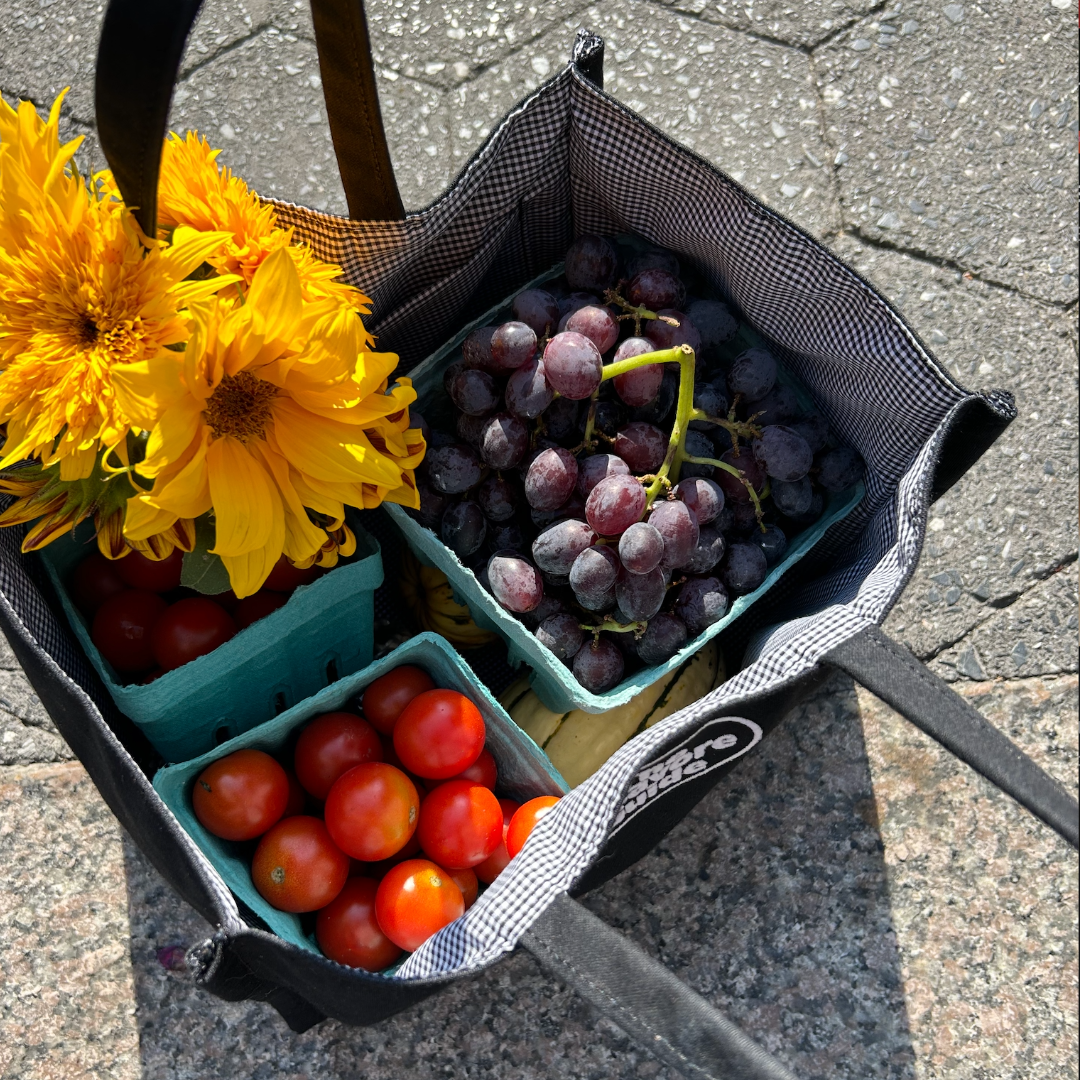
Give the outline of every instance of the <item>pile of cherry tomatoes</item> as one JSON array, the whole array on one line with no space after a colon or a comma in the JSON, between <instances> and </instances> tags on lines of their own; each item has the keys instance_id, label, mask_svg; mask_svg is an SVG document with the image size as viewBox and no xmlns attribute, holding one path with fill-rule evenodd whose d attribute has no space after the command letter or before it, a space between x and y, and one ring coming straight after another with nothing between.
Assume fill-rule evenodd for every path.
<instances>
[{"instance_id":1,"label":"pile of cherry tomatoes","mask_svg":"<svg viewBox=\"0 0 1080 1080\"><path fill-rule=\"evenodd\" d=\"M96 551L77 565L66 582L70 598L91 623L91 638L100 653L122 677L144 684L217 648L240 631L284 605L295 588L310 583L323 572L319 567L300 570L282 558L258 593L240 600L230 591L210 597L180 586L183 553L176 549L168 558L155 562L135 551L113 562Z\"/></svg>"},{"instance_id":2,"label":"pile of cherry tomatoes","mask_svg":"<svg viewBox=\"0 0 1080 1080\"><path fill-rule=\"evenodd\" d=\"M289 768L267 753L252 749L239 750L211 764L195 781L191 798L195 815L210 833L230 841L258 841L250 862L255 889L276 909L294 913L318 912L314 932L322 953L341 964L380 972L459 916L475 901L481 883L490 884L522 846L535 824L558 799L543 796L520 805L495 795L498 768L485 743L485 723L474 703L456 691L436 688L429 674L416 666L400 666L372 682L363 692L359 715L339 711L316 717L299 734Z\"/></svg>"}]
</instances>

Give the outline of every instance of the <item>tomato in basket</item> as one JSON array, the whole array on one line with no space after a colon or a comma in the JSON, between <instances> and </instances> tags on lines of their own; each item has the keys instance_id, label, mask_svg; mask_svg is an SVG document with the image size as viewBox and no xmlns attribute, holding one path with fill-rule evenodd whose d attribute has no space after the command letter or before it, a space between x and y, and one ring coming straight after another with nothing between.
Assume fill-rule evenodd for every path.
<instances>
[{"instance_id":1,"label":"tomato in basket","mask_svg":"<svg viewBox=\"0 0 1080 1080\"><path fill-rule=\"evenodd\" d=\"M379 925L388 938L407 951L414 951L435 933L464 913L465 905L462 891L446 871L427 859L414 859L399 864L391 869L379 884L376 896L376 915Z\"/></svg>"},{"instance_id":2,"label":"tomato in basket","mask_svg":"<svg viewBox=\"0 0 1080 1080\"><path fill-rule=\"evenodd\" d=\"M411 780L400 769L382 762L368 762L353 767L336 780L327 797L324 812L327 827L335 843L351 857L367 862L375 862L391 857L403 847L416 830L420 807L419 795Z\"/></svg>"},{"instance_id":3,"label":"tomato in basket","mask_svg":"<svg viewBox=\"0 0 1080 1080\"><path fill-rule=\"evenodd\" d=\"M348 877L350 862L348 856L335 845L323 821L313 816L298 815L280 820L260 841L252 860L251 873L253 884L266 901L279 910L295 913L315 911L328 905L342 890Z\"/></svg>"},{"instance_id":4,"label":"tomato in basket","mask_svg":"<svg viewBox=\"0 0 1080 1080\"><path fill-rule=\"evenodd\" d=\"M393 729L393 742L397 754L408 770L423 778L450 779L469 767L476 761L484 747L485 727L483 719L475 704L462 694L452 690L435 689L418 695L403 710Z\"/></svg>"},{"instance_id":5,"label":"tomato in basket","mask_svg":"<svg viewBox=\"0 0 1080 1080\"><path fill-rule=\"evenodd\" d=\"M227 840L239 841L254 839L267 831L283 816L290 801L289 777L284 768L270 755L255 749L241 749L212 763L196 779L192 793L193 810L200 823L214 835Z\"/></svg>"},{"instance_id":6,"label":"tomato in basket","mask_svg":"<svg viewBox=\"0 0 1080 1080\"><path fill-rule=\"evenodd\" d=\"M508 827L505 844L509 856L512 860L523 846L536 825L551 809L560 800L553 796L543 796L527 801L516 811Z\"/></svg>"},{"instance_id":7,"label":"tomato in basket","mask_svg":"<svg viewBox=\"0 0 1080 1080\"><path fill-rule=\"evenodd\" d=\"M422 849L429 858L448 870L471 868L481 863L494 852L502 841L503 814L495 795L490 789L466 780L452 780L439 785L421 803L418 835Z\"/></svg>"},{"instance_id":8,"label":"tomato in basket","mask_svg":"<svg viewBox=\"0 0 1080 1080\"><path fill-rule=\"evenodd\" d=\"M219 605L207 597L188 597L168 607L154 625L151 636L154 656L163 669L172 670L212 651L236 635L236 625L232 617Z\"/></svg>"},{"instance_id":9,"label":"tomato in basket","mask_svg":"<svg viewBox=\"0 0 1080 1080\"><path fill-rule=\"evenodd\" d=\"M383 757L382 743L377 732L366 720L346 712L333 712L317 717L303 730L297 743L294 755L295 770L301 785L316 799L324 802L336 780L354 766L371 761L380 761Z\"/></svg>"},{"instance_id":10,"label":"tomato in basket","mask_svg":"<svg viewBox=\"0 0 1080 1080\"><path fill-rule=\"evenodd\" d=\"M382 734L390 735L395 724L405 707L418 695L434 689L434 683L429 674L420 668L410 665L403 665L388 672L368 685L364 691L361 706L364 715Z\"/></svg>"},{"instance_id":11,"label":"tomato in basket","mask_svg":"<svg viewBox=\"0 0 1080 1080\"><path fill-rule=\"evenodd\" d=\"M128 587L159 593L168 592L180 586L183 557L183 552L175 547L170 555L161 560L151 560L137 551L132 551L126 556L116 562L117 572Z\"/></svg>"},{"instance_id":12,"label":"tomato in basket","mask_svg":"<svg viewBox=\"0 0 1080 1080\"><path fill-rule=\"evenodd\" d=\"M373 972L382 970L394 963L402 955L402 949L387 937L376 920L375 905L378 883L370 877L356 876L349 879L336 898L319 912L316 923L316 939L322 952L337 963Z\"/></svg>"}]
</instances>

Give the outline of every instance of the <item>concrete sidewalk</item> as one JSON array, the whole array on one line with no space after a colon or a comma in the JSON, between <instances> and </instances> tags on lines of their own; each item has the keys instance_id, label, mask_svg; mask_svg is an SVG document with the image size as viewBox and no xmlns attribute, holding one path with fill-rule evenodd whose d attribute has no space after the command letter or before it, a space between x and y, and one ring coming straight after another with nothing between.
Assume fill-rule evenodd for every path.
<instances>
[{"instance_id":1,"label":"concrete sidewalk","mask_svg":"<svg viewBox=\"0 0 1080 1080\"><path fill-rule=\"evenodd\" d=\"M579 24L606 37L606 89L811 231L879 286L964 384L1012 390L1021 414L999 442L933 509L922 563L886 626L1075 792L1077 783L1077 47L1075 2L811 0L553 3L368 0L380 92L403 197L415 209L435 199L513 103L564 63ZM1077 854L862 690L836 678L642 862L587 901L806 1078L1058 1079L1077 1075ZM521 954L373 1030L328 1023L297 1037L263 1004L224 1004L198 991L174 960L210 929L175 897L117 826L5 650L0 660L0 1076L15 1079L201 1080L208 1077L664 1077L673 1076ZM307 9L284 0L207 0L184 61L171 125L201 129L257 191L343 213ZM87 135L85 164L103 164L93 138L92 75L101 8L70 0L0 0L0 92L46 105L67 84L66 126Z\"/></svg>"}]
</instances>

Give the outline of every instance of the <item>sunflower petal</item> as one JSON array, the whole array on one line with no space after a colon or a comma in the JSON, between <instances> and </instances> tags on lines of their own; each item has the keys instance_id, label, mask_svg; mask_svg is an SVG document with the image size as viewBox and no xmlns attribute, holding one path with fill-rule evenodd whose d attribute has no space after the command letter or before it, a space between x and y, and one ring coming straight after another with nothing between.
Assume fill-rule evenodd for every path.
<instances>
[{"instance_id":1,"label":"sunflower petal","mask_svg":"<svg viewBox=\"0 0 1080 1080\"><path fill-rule=\"evenodd\" d=\"M220 555L239 556L263 547L276 534L280 534L279 549L284 538L284 513L280 497L265 468L237 438L226 436L212 441L207 453L210 491L215 513L216 541L212 553Z\"/></svg>"}]
</instances>

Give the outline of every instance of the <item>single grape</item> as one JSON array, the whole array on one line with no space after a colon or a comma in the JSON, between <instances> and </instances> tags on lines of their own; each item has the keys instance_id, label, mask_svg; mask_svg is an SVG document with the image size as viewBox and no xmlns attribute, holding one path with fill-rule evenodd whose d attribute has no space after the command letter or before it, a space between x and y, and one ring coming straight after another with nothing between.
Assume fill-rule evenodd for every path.
<instances>
[{"instance_id":1,"label":"single grape","mask_svg":"<svg viewBox=\"0 0 1080 1080\"><path fill-rule=\"evenodd\" d=\"M733 515L733 521L729 532L733 535L744 537L750 536L755 532L760 532L760 527L757 520L756 511L751 502L740 503L736 502L731 504Z\"/></svg>"},{"instance_id":2,"label":"single grape","mask_svg":"<svg viewBox=\"0 0 1080 1080\"><path fill-rule=\"evenodd\" d=\"M639 407L646 406L656 398L663 380L664 368L662 364L650 364L629 371L613 378L614 388L620 399L630 407ZM617 362L654 351L654 345L643 337L630 337L620 343L615 353L613 362Z\"/></svg>"},{"instance_id":3,"label":"single grape","mask_svg":"<svg viewBox=\"0 0 1080 1080\"><path fill-rule=\"evenodd\" d=\"M539 570L519 554L511 551L500 551L491 557L487 564L487 574L492 594L500 605L512 612L524 612L536 609L543 596L543 582Z\"/></svg>"},{"instance_id":4,"label":"single grape","mask_svg":"<svg viewBox=\"0 0 1080 1080\"><path fill-rule=\"evenodd\" d=\"M769 570L769 565L765 558L765 553L758 545L738 541L728 548L728 552L724 559L724 564L720 569L720 579L735 596L744 596L760 586Z\"/></svg>"},{"instance_id":5,"label":"single grape","mask_svg":"<svg viewBox=\"0 0 1080 1080\"><path fill-rule=\"evenodd\" d=\"M685 644L688 638L687 626L678 616L661 613L651 619L645 632L637 643L636 649L638 658L646 665L652 666L664 663L677 653Z\"/></svg>"},{"instance_id":6,"label":"single grape","mask_svg":"<svg viewBox=\"0 0 1080 1080\"><path fill-rule=\"evenodd\" d=\"M828 441L829 429L827 420L818 413L811 413L791 422L789 426L801 436L809 445L813 454L817 454L826 447Z\"/></svg>"},{"instance_id":7,"label":"single grape","mask_svg":"<svg viewBox=\"0 0 1080 1080\"><path fill-rule=\"evenodd\" d=\"M422 414L414 409L410 409L409 415L410 421L410 429L418 429L426 442L430 440L431 436L431 429Z\"/></svg>"},{"instance_id":8,"label":"single grape","mask_svg":"<svg viewBox=\"0 0 1080 1080\"><path fill-rule=\"evenodd\" d=\"M819 459L817 481L827 492L842 492L862 479L864 472L863 458L853 449L846 446L839 446L827 452Z\"/></svg>"},{"instance_id":9,"label":"single grape","mask_svg":"<svg viewBox=\"0 0 1080 1080\"><path fill-rule=\"evenodd\" d=\"M740 395L744 400L753 401L764 397L775 385L777 373L777 365L773 355L763 348L751 348L739 355L732 364L727 376L729 391L734 395Z\"/></svg>"},{"instance_id":10,"label":"single grape","mask_svg":"<svg viewBox=\"0 0 1080 1080\"><path fill-rule=\"evenodd\" d=\"M653 474L662 465L668 448L669 436L657 426L642 422L632 422L617 433L615 444L615 453L625 461L634 474Z\"/></svg>"},{"instance_id":11,"label":"single grape","mask_svg":"<svg viewBox=\"0 0 1080 1080\"><path fill-rule=\"evenodd\" d=\"M610 641L622 654L625 660L632 664L638 660L637 643L634 633L630 632L601 631L601 637Z\"/></svg>"},{"instance_id":12,"label":"single grape","mask_svg":"<svg viewBox=\"0 0 1080 1080\"><path fill-rule=\"evenodd\" d=\"M492 325L474 329L465 339L462 345L463 360L467 367L489 370L492 366L491 341L496 328Z\"/></svg>"},{"instance_id":13,"label":"single grape","mask_svg":"<svg viewBox=\"0 0 1080 1080\"><path fill-rule=\"evenodd\" d=\"M438 529L444 512L450 504L449 498L436 490L426 483L418 482L417 487L420 499L420 509L410 512L419 519L422 525L434 531Z\"/></svg>"},{"instance_id":14,"label":"single grape","mask_svg":"<svg viewBox=\"0 0 1080 1080\"><path fill-rule=\"evenodd\" d=\"M723 490L714 480L698 477L681 480L674 488L675 496L693 510L700 525L712 522L719 517L724 508L725 498Z\"/></svg>"},{"instance_id":15,"label":"single grape","mask_svg":"<svg viewBox=\"0 0 1080 1080\"><path fill-rule=\"evenodd\" d=\"M667 584L663 571L658 567L645 574L621 573L615 585L618 611L625 617L625 621L648 621L659 612L666 596Z\"/></svg>"},{"instance_id":16,"label":"single grape","mask_svg":"<svg viewBox=\"0 0 1080 1080\"><path fill-rule=\"evenodd\" d=\"M583 606L592 610L594 602L602 598L614 587L620 571L619 560L609 547L602 545L594 545L582 551L575 560L569 574L569 583L576 597Z\"/></svg>"},{"instance_id":17,"label":"single grape","mask_svg":"<svg viewBox=\"0 0 1080 1080\"><path fill-rule=\"evenodd\" d=\"M545 449L534 458L527 471L524 484L526 499L531 507L541 511L551 511L563 506L575 488L578 472L576 459L569 451L561 447Z\"/></svg>"},{"instance_id":18,"label":"single grape","mask_svg":"<svg viewBox=\"0 0 1080 1080\"><path fill-rule=\"evenodd\" d=\"M809 508L805 513L786 515L790 520L800 525L808 525L818 520L824 511L824 495L820 489L814 487Z\"/></svg>"},{"instance_id":19,"label":"single grape","mask_svg":"<svg viewBox=\"0 0 1080 1080\"><path fill-rule=\"evenodd\" d=\"M557 589L561 589L569 584L569 579L568 575L563 575L553 574L546 571L542 571L543 578L545 583L545 588Z\"/></svg>"},{"instance_id":20,"label":"single grape","mask_svg":"<svg viewBox=\"0 0 1080 1080\"><path fill-rule=\"evenodd\" d=\"M521 321L510 321L499 326L495 331L491 340L492 367L501 374L516 370L533 359L537 348L537 335L532 327Z\"/></svg>"},{"instance_id":21,"label":"single grape","mask_svg":"<svg viewBox=\"0 0 1080 1080\"><path fill-rule=\"evenodd\" d=\"M577 485L578 492L582 497L587 498L597 483L608 476L621 475L629 475L630 471L626 463L618 456L611 454L594 454L579 461L579 467Z\"/></svg>"},{"instance_id":22,"label":"single grape","mask_svg":"<svg viewBox=\"0 0 1080 1080\"><path fill-rule=\"evenodd\" d=\"M781 425L770 425L762 428L761 437L753 441L752 448L755 459L763 466L770 477L783 481L794 481L805 477L813 464L813 456L809 446L801 436L789 428Z\"/></svg>"},{"instance_id":23,"label":"single grape","mask_svg":"<svg viewBox=\"0 0 1080 1080\"><path fill-rule=\"evenodd\" d=\"M560 660L568 662L575 656L585 639L585 633L580 626L578 618L571 614L554 614L541 622L536 632L536 638Z\"/></svg>"},{"instance_id":24,"label":"single grape","mask_svg":"<svg viewBox=\"0 0 1080 1080\"><path fill-rule=\"evenodd\" d=\"M633 279L628 287L627 298L631 304L653 311L664 309L680 308L685 298L685 289L680 279L669 271L661 268L649 268L641 271Z\"/></svg>"},{"instance_id":25,"label":"single grape","mask_svg":"<svg viewBox=\"0 0 1080 1080\"><path fill-rule=\"evenodd\" d=\"M695 637L725 616L729 608L729 598L728 593L720 579L714 576L699 578L691 578L682 585L673 611L685 624L690 637Z\"/></svg>"},{"instance_id":26,"label":"single grape","mask_svg":"<svg viewBox=\"0 0 1080 1080\"><path fill-rule=\"evenodd\" d=\"M543 414L544 427L547 435L551 440L562 445L574 445L580 442L580 417L582 410L582 403L563 397L555 399Z\"/></svg>"},{"instance_id":27,"label":"single grape","mask_svg":"<svg viewBox=\"0 0 1080 1080\"><path fill-rule=\"evenodd\" d=\"M738 323L725 304L719 301L704 299L698 299L689 304L687 308L687 314L700 333L704 353L711 358L715 356L718 346L734 337L738 330Z\"/></svg>"},{"instance_id":28,"label":"single grape","mask_svg":"<svg viewBox=\"0 0 1080 1080\"><path fill-rule=\"evenodd\" d=\"M442 447L454 444L456 440L454 436L442 431L437 430L432 430L430 439L428 441L428 451ZM421 463L421 468L426 468L427 461Z\"/></svg>"},{"instance_id":29,"label":"single grape","mask_svg":"<svg viewBox=\"0 0 1080 1080\"><path fill-rule=\"evenodd\" d=\"M509 413L498 413L486 420L480 432L479 447L481 458L486 465L494 469L510 469L519 463L528 449L529 433L525 424L520 418Z\"/></svg>"},{"instance_id":30,"label":"single grape","mask_svg":"<svg viewBox=\"0 0 1080 1080\"><path fill-rule=\"evenodd\" d=\"M481 433L489 417L484 416L474 416L463 413L457 413L455 421L455 429L459 439L478 450L481 439Z\"/></svg>"},{"instance_id":31,"label":"single grape","mask_svg":"<svg viewBox=\"0 0 1080 1080\"><path fill-rule=\"evenodd\" d=\"M605 536L617 536L641 517L646 505L646 494L641 482L632 476L616 475L606 477L594 486L586 501L586 519L596 532Z\"/></svg>"},{"instance_id":32,"label":"single grape","mask_svg":"<svg viewBox=\"0 0 1080 1080\"><path fill-rule=\"evenodd\" d=\"M559 332L545 347L543 359L545 376L550 387L563 396L575 400L582 400L591 396L601 383L603 364L601 356L595 344L582 334L571 331Z\"/></svg>"},{"instance_id":33,"label":"single grape","mask_svg":"<svg viewBox=\"0 0 1080 1080\"><path fill-rule=\"evenodd\" d=\"M571 290L587 291L600 295L614 284L618 260L616 252L612 245L602 237L585 233L575 239L567 251L564 263L564 273Z\"/></svg>"},{"instance_id":34,"label":"single grape","mask_svg":"<svg viewBox=\"0 0 1080 1080\"><path fill-rule=\"evenodd\" d=\"M503 551L512 551L520 553L528 553L529 546L523 531L518 523L512 521L493 525L488 529L488 551L492 553Z\"/></svg>"},{"instance_id":35,"label":"single grape","mask_svg":"<svg viewBox=\"0 0 1080 1080\"><path fill-rule=\"evenodd\" d=\"M568 316L564 330L578 333L589 339L600 353L605 353L613 348L619 337L619 324L609 308L591 305L580 308Z\"/></svg>"},{"instance_id":36,"label":"single grape","mask_svg":"<svg viewBox=\"0 0 1080 1080\"><path fill-rule=\"evenodd\" d=\"M480 416L488 414L497 406L499 397L492 376L485 371L467 368L454 369L458 365L453 365L448 371L444 384L451 401L463 413L473 416Z\"/></svg>"},{"instance_id":37,"label":"single grape","mask_svg":"<svg viewBox=\"0 0 1080 1080\"><path fill-rule=\"evenodd\" d=\"M525 419L535 419L551 404L554 394L545 377L544 361L540 358L535 356L512 373L506 385L504 397L508 410L516 415Z\"/></svg>"},{"instance_id":38,"label":"single grape","mask_svg":"<svg viewBox=\"0 0 1080 1080\"><path fill-rule=\"evenodd\" d=\"M515 485L505 478L494 474L488 476L477 490L476 499L482 511L489 520L495 522L506 522L513 516L519 504L519 493Z\"/></svg>"},{"instance_id":39,"label":"single grape","mask_svg":"<svg viewBox=\"0 0 1080 1080\"><path fill-rule=\"evenodd\" d=\"M594 431L611 439L615 439L618 429L625 423L625 418L618 404L612 401L598 401L594 416Z\"/></svg>"},{"instance_id":40,"label":"single grape","mask_svg":"<svg viewBox=\"0 0 1080 1080\"><path fill-rule=\"evenodd\" d=\"M672 252L662 249L657 249L632 255L627 261L625 275L628 279L632 279L645 270L656 268L665 270L676 277L680 276L680 265L678 259Z\"/></svg>"},{"instance_id":41,"label":"single grape","mask_svg":"<svg viewBox=\"0 0 1080 1080\"><path fill-rule=\"evenodd\" d=\"M579 683L586 689L594 693L602 693L615 687L622 678L624 670L624 662L622 654L616 646L603 637L580 646L573 660L572 670Z\"/></svg>"},{"instance_id":42,"label":"single grape","mask_svg":"<svg viewBox=\"0 0 1080 1080\"><path fill-rule=\"evenodd\" d=\"M618 547L619 557L625 569L631 574L648 574L659 566L664 555L664 539L654 526L646 522L638 521L629 526L620 537Z\"/></svg>"},{"instance_id":43,"label":"single grape","mask_svg":"<svg viewBox=\"0 0 1080 1080\"><path fill-rule=\"evenodd\" d=\"M566 519L549 526L537 536L532 545L533 560L545 573L563 576L568 576L575 561L579 554L594 543L597 534L584 522L574 519Z\"/></svg>"},{"instance_id":44,"label":"single grape","mask_svg":"<svg viewBox=\"0 0 1080 1080\"><path fill-rule=\"evenodd\" d=\"M690 346L697 354L701 349L701 336L688 315L674 308L665 308L656 312L665 319L647 320L643 328L645 335L654 345L655 349L667 349L684 344ZM664 320L673 319L677 326Z\"/></svg>"},{"instance_id":45,"label":"single grape","mask_svg":"<svg viewBox=\"0 0 1080 1080\"><path fill-rule=\"evenodd\" d=\"M538 606L530 612L522 613L522 623L534 630L546 619L554 615L566 613L568 609L561 599L545 590L545 594Z\"/></svg>"},{"instance_id":46,"label":"single grape","mask_svg":"<svg viewBox=\"0 0 1080 1080\"><path fill-rule=\"evenodd\" d=\"M677 399L679 387L679 377L677 365L672 365L677 370L667 370L668 365L662 365L665 369L659 389L654 398L645 405L630 410L630 419L635 422L643 422L658 425L666 425L672 413Z\"/></svg>"},{"instance_id":47,"label":"single grape","mask_svg":"<svg viewBox=\"0 0 1080 1080\"><path fill-rule=\"evenodd\" d=\"M783 531L776 524L769 524L763 533L759 530L751 534L751 541L757 544L762 550L766 558L766 564L770 568L776 565L782 560L787 548L787 539Z\"/></svg>"},{"instance_id":48,"label":"single grape","mask_svg":"<svg viewBox=\"0 0 1080 1080\"><path fill-rule=\"evenodd\" d=\"M695 385L693 404L695 408L703 411L711 417L725 418L728 411L728 401L722 386L716 382ZM702 420L695 420L690 423L689 427L694 430L708 430L715 426L709 422Z\"/></svg>"},{"instance_id":49,"label":"single grape","mask_svg":"<svg viewBox=\"0 0 1080 1080\"><path fill-rule=\"evenodd\" d=\"M605 614L613 611L616 605L616 593L614 584L608 590L594 594L588 593L575 594L575 599L579 606L594 614Z\"/></svg>"},{"instance_id":50,"label":"single grape","mask_svg":"<svg viewBox=\"0 0 1080 1080\"><path fill-rule=\"evenodd\" d=\"M771 494L774 506L778 512L794 519L798 518L809 511L812 503L813 490L809 478L805 476L795 481L787 482L778 480L771 483Z\"/></svg>"},{"instance_id":51,"label":"single grape","mask_svg":"<svg viewBox=\"0 0 1080 1080\"><path fill-rule=\"evenodd\" d=\"M429 481L434 489L443 494L461 494L474 486L481 480L482 470L481 464L475 452L461 442L429 451L426 458Z\"/></svg>"},{"instance_id":52,"label":"single grape","mask_svg":"<svg viewBox=\"0 0 1080 1080\"><path fill-rule=\"evenodd\" d=\"M754 423L761 427L769 425L786 425L802 412L797 398L791 387L778 383L761 399L745 402L745 411L748 416L755 416Z\"/></svg>"},{"instance_id":53,"label":"single grape","mask_svg":"<svg viewBox=\"0 0 1080 1080\"><path fill-rule=\"evenodd\" d=\"M599 297L588 292L575 291L559 299L559 316L560 320L564 319L574 312L585 306L593 306L600 303Z\"/></svg>"},{"instance_id":54,"label":"single grape","mask_svg":"<svg viewBox=\"0 0 1080 1080\"><path fill-rule=\"evenodd\" d=\"M734 514L731 505L725 505L714 522L714 526L720 534L727 535L732 531L734 523Z\"/></svg>"},{"instance_id":55,"label":"single grape","mask_svg":"<svg viewBox=\"0 0 1080 1080\"><path fill-rule=\"evenodd\" d=\"M672 570L683 566L693 553L699 540L699 526L696 516L686 503L678 500L667 500L654 503L648 521L660 534L664 541L664 555L660 564L663 569Z\"/></svg>"},{"instance_id":56,"label":"single grape","mask_svg":"<svg viewBox=\"0 0 1080 1080\"><path fill-rule=\"evenodd\" d=\"M537 339L548 335L554 330L560 317L559 302L549 293L540 289L527 289L515 296L512 307L515 320L528 325L533 331Z\"/></svg>"},{"instance_id":57,"label":"single grape","mask_svg":"<svg viewBox=\"0 0 1080 1080\"><path fill-rule=\"evenodd\" d=\"M688 430L684 442L684 449L688 456L695 457L712 458L714 454L713 442L705 432L697 430ZM710 478L715 474L715 467L711 465L688 462L683 464L680 476L693 478L698 477Z\"/></svg>"},{"instance_id":58,"label":"single grape","mask_svg":"<svg viewBox=\"0 0 1080 1080\"><path fill-rule=\"evenodd\" d=\"M467 558L478 552L484 541L486 533L486 522L480 507L473 501L465 500L450 506L444 513L441 524L441 540L461 559Z\"/></svg>"},{"instance_id":59,"label":"single grape","mask_svg":"<svg viewBox=\"0 0 1080 1080\"><path fill-rule=\"evenodd\" d=\"M723 536L710 526L700 528L697 545L682 568L689 574L706 574L713 570L724 557L726 547L726 543Z\"/></svg>"},{"instance_id":60,"label":"single grape","mask_svg":"<svg viewBox=\"0 0 1080 1080\"><path fill-rule=\"evenodd\" d=\"M759 492L763 489L766 479L765 470L756 460L748 448L743 446L737 456L732 450L720 456L720 460L735 467L752 486L755 492ZM715 476L729 502L742 503L750 502L750 496L743 483L735 476L724 470L717 470Z\"/></svg>"}]
</instances>

